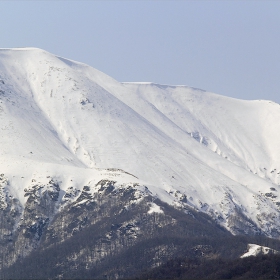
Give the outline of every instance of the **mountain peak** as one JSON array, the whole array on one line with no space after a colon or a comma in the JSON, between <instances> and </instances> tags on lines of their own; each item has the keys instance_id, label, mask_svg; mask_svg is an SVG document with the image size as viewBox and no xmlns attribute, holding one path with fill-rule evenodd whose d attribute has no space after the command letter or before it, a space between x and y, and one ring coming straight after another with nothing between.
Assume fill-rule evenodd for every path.
<instances>
[{"instance_id":1,"label":"mountain peak","mask_svg":"<svg viewBox=\"0 0 280 280\"><path fill-rule=\"evenodd\" d=\"M268 102L251 102L229 98L186 86L171 86L152 83L120 83L107 75L89 66L50 54L42 50L34 48L9 49L9 55L3 54L7 49L0 50L0 113L1 133L0 168L10 181L10 190L24 203L24 187L34 180L49 176L57 178L62 183L61 190L68 188L70 180L81 187L84 180L96 182L91 175L107 169L122 170L133 175L134 181L147 187L152 195L168 203L181 207L193 207L210 215L220 224L234 233L239 233L242 229L237 229L232 217L238 217L249 224L243 231L260 230L270 236L277 235L280 230L280 223L276 222L279 216L280 152L278 141L280 134L280 107ZM20 184L22 176L24 184Z\"/></svg>"}]
</instances>

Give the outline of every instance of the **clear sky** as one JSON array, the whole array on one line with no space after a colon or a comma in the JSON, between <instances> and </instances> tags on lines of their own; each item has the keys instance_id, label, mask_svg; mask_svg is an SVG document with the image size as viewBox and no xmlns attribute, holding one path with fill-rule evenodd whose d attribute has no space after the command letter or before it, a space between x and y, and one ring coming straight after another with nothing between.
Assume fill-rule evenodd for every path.
<instances>
[{"instance_id":1,"label":"clear sky","mask_svg":"<svg viewBox=\"0 0 280 280\"><path fill-rule=\"evenodd\" d=\"M222 1L151 1L25 1L0 1L0 48L27 47L38 47L60 56L86 63L104 72L119 81L143 81L174 85L183 84L207 90L220 94L243 99L268 99L280 103L280 1Z\"/></svg>"}]
</instances>

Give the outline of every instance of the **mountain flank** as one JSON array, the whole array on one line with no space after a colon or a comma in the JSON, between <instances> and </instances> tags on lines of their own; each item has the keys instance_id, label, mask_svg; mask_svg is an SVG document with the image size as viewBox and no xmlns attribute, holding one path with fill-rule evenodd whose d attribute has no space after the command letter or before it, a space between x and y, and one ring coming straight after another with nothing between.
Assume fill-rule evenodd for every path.
<instances>
[{"instance_id":1,"label":"mountain flank","mask_svg":"<svg viewBox=\"0 0 280 280\"><path fill-rule=\"evenodd\" d=\"M280 231L280 145L280 105L270 101L260 100L246 101L226 97L192 87L161 85L153 83L122 83L87 65L51 54L43 50L34 48L0 49L0 263L2 278L121 278L138 276L145 270L157 267L177 257L204 258L238 258L247 252L248 243L280 250L278 242Z\"/></svg>"}]
</instances>

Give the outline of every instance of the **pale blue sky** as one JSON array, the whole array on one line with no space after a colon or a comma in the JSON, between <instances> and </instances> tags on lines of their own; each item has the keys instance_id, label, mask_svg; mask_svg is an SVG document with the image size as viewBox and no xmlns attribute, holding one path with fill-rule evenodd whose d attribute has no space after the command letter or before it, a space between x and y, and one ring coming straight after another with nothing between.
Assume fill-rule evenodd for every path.
<instances>
[{"instance_id":1,"label":"pale blue sky","mask_svg":"<svg viewBox=\"0 0 280 280\"><path fill-rule=\"evenodd\" d=\"M220 94L243 99L270 99L280 104L280 1L151 1L10 1L0 1L0 48L25 47L38 47L58 55L86 63L104 72L119 81L146 81L167 84L183 84L200 88Z\"/></svg>"}]
</instances>

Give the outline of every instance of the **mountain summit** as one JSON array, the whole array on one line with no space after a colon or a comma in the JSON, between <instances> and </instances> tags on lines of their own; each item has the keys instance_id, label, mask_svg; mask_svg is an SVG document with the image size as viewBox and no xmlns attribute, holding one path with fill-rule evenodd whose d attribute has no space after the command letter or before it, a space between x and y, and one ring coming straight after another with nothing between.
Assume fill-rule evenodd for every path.
<instances>
[{"instance_id":1,"label":"mountain summit","mask_svg":"<svg viewBox=\"0 0 280 280\"><path fill-rule=\"evenodd\" d=\"M262 234L272 237L280 237L280 187L280 122L280 104L262 100L246 101L222 96L187 86L171 86L152 83L122 83L87 65L57 56L36 48L20 48L16 49L0 49L0 162L1 206L3 211L9 207L18 213L11 228L7 232L11 235L21 224L31 192L34 197L43 195L44 190L56 195L56 203L48 217L49 221L70 203L87 203L79 197L85 185L91 194L99 192L97 187L99 181L113 182L116 190L131 188L143 195L147 194L178 209L183 209L184 215L191 209L206 213L220 225L234 234ZM164 212L155 204L151 204L149 211Z\"/></svg>"},{"instance_id":2,"label":"mountain summit","mask_svg":"<svg viewBox=\"0 0 280 280\"><path fill-rule=\"evenodd\" d=\"M279 227L278 198L280 179L280 123L280 105L269 101L248 101L233 99L185 86L170 86L151 83L120 83L101 72L89 66L53 55L43 50L32 48L21 49L0 49L0 121L1 125L0 152L0 170L9 177L10 183L9 189L24 205L23 190L31 181L47 174L59 177L66 189L69 185L69 180L85 180L102 169L120 169L133 175L133 180L145 184L154 195L166 202L177 204L179 196L184 196L187 204L216 218L226 227L230 228L228 219L238 209L270 236L271 230ZM80 176L84 172L90 175Z\"/></svg>"}]
</instances>

